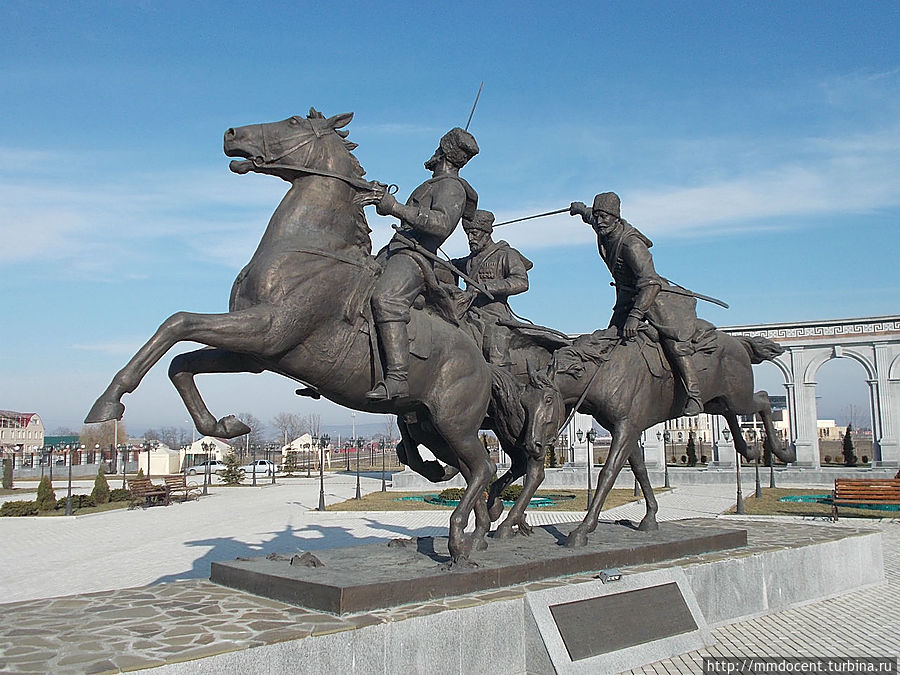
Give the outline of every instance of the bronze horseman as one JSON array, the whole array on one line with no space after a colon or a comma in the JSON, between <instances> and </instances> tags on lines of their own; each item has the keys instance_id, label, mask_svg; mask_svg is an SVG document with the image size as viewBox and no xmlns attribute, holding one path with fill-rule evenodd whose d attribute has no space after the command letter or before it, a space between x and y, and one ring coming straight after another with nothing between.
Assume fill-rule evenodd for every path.
<instances>
[{"instance_id":1,"label":"bronze horseman","mask_svg":"<svg viewBox=\"0 0 900 675\"><path fill-rule=\"evenodd\" d=\"M433 176L414 190L405 205L401 204L386 190L381 190L375 203L378 214L395 216L401 220L399 231L402 237L434 255L455 229L461 218L473 218L477 205L477 192L457 173L480 150L473 136L460 128L454 128L442 137L434 155L425 162L425 168L433 172ZM427 289L434 278L433 264L399 237L395 237L388 246L386 265L374 288L371 304L381 346L384 377L366 396L371 400L383 400L408 397L409 393L408 376L409 365L408 328L411 307L417 297Z\"/></svg>"},{"instance_id":2,"label":"bronze horseman","mask_svg":"<svg viewBox=\"0 0 900 675\"><path fill-rule=\"evenodd\" d=\"M596 231L599 253L612 274L616 290L616 300L609 326L618 328L624 339L633 339L644 321L658 331L660 342L671 365L679 373L687 395L683 415L697 416L704 408L698 379L692 358L694 351L691 339L697 329L696 300L689 292L657 275L650 250L652 242L620 216L620 199L616 193L606 192L595 196L591 210L582 202L573 202L570 207L570 215L578 215Z\"/></svg>"},{"instance_id":3,"label":"bronze horseman","mask_svg":"<svg viewBox=\"0 0 900 675\"><path fill-rule=\"evenodd\" d=\"M475 332L479 334L485 357L489 363L503 367L512 365L509 351L510 331L498 322L515 320L507 301L510 296L526 292L529 286L528 271L534 265L517 250L504 241L494 241L492 237L494 217L492 212L478 209L471 220L463 220L463 226L470 246L470 255L451 261L459 270L479 282L481 289L476 289L468 282L466 290L472 295L470 308L465 318ZM489 292L493 298L488 297L483 291Z\"/></svg>"}]
</instances>

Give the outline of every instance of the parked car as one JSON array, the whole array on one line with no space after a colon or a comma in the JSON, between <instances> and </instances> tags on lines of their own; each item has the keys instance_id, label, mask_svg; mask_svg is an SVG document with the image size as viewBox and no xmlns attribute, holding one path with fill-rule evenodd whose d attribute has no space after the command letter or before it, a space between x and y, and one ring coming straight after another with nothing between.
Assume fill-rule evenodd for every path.
<instances>
[{"instance_id":1,"label":"parked car","mask_svg":"<svg viewBox=\"0 0 900 675\"><path fill-rule=\"evenodd\" d=\"M196 465L186 468L186 474L190 475L204 474L207 470L207 462L203 461ZM226 465L224 462L217 460L208 460L210 474L211 473L219 474L226 469Z\"/></svg>"},{"instance_id":2,"label":"parked car","mask_svg":"<svg viewBox=\"0 0 900 675\"><path fill-rule=\"evenodd\" d=\"M256 476L271 476L273 472L278 473L281 467L268 460L260 459L240 467L245 471L245 478L252 477L255 468Z\"/></svg>"}]
</instances>

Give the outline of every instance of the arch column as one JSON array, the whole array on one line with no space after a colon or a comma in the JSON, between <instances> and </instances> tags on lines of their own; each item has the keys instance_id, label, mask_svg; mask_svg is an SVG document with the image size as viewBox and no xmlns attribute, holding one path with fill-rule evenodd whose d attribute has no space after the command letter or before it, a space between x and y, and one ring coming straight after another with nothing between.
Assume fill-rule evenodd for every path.
<instances>
[{"instance_id":1,"label":"arch column","mask_svg":"<svg viewBox=\"0 0 900 675\"><path fill-rule=\"evenodd\" d=\"M665 456L664 441L657 438L657 433L663 434L665 430L665 423L660 423L645 430L642 435L644 450L644 454L645 464L648 470L663 470L665 465Z\"/></svg>"},{"instance_id":2,"label":"arch column","mask_svg":"<svg viewBox=\"0 0 900 675\"><path fill-rule=\"evenodd\" d=\"M900 371L900 348L896 345L875 345L874 356L876 371L876 379L870 383L870 394L872 401L873 439L873 466L900 467L900 372L891 372L892 368Z\"/></svg>"},{"instance_id":3,"label":"arch column","mask_svg":"<svg viewBox=\"0 0 900 675\"><path fill-rule=\"evenodd\" d=\"M795 467L816 468L820 467L817 429L816 380L806 381L806 372L812 361L823 352L828 353L825 349L806 349L802 347L789 348L791 379L795 384L793 388L793 408L795 416L791 421L791 432L796 453Z\"/></svg>"}]
</instances>

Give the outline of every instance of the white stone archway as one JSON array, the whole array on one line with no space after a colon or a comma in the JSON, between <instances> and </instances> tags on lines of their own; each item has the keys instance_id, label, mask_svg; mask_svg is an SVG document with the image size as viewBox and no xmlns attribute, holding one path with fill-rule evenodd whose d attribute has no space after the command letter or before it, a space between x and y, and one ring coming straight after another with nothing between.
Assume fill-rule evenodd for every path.
<instances>
[{"instance_id":1,"label":"white stone archway","mask_svg":"<svg viewBox=\"0 0 900 675\"><path fill-rule=\"evenodd\" d=\"M900 316L866 318L730 327L720 329L734 335L761 336L779 343L787 350L774 361L782 373L787 391L788 411L792 442L797 452L797 466L818 468L819 464L816 399L816 377L821 365L834 358L850 358L860 363L865 370L869 389L869 404L873 436L873 466L900 467Z\"/></svg>"}]
</instances>

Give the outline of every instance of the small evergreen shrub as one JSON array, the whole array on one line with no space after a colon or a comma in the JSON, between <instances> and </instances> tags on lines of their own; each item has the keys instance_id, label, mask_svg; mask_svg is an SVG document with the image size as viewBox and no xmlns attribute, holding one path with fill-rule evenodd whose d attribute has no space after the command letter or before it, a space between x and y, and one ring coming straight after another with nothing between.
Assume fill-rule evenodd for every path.
<instances>
[{"instance_id":1,"label":"small evergreen shrub","mask_svg":"<svg viewBox=\"0 0 900 675\"><path fill-rule=\"evenodd\" d=\"M465 491L465 488L447 488L439 493L438 498L449 501L461 499Z\"/></svg>"},{"instance_id":2,"label":"small evergreen shrub","mask_svg":"<svg viewBox=\"0 0 900 675\"><path fill-rule=\"evenodd\" d=\"M141 467L139 469L136 475L136 478L140 479L145 477L144 473Z\"/></svg>"},{"instance_id":3,"label":"small evergreen shrub","mask_svg":"<svg viewBox=\"0 0 900 675\"><path fill-rule=\"evenodd\" d=\"M286 477L291 477L293 473L299 471L299 464L296 452L288 452L285 461L283 469Z\"/></svg>"},{"instance_id":4,"label":"small evergreen shrub","mask_svg":"<svg viewBox=\"0 0 900 675\"><path fill-rule=\"evenodd\" d=\"M844 460L844 464L847 466L856 466L857 462L857 458L854 451L854 447L851 434L852 429L852 425L848 425L848 426L842 440L842 453Z\"/></svg>"},{"instance_id":5,"label":"small evergreen shrub","mask_svg":"<svg viewBox=\"0 0 900 675\"><path fill-rule=\"evenodd\" d=\"M697 460L696 447L693 432L689 432L688 442L686 448L686 461L688 466L696 466Z\"/></svg>"},{"instance_id":6,"label":"small evergreen shrub","mask_svg":"<svg viewBox=\"0 0 900 675\"><path fill-rule=\"evenodd\" d=\"M700 462L704 464L706 464L708 461L708 457L705 455L701 455Z\"/></svg>"},{"instance_id":7,"label":"small evergreen shrub","mask_svg":"<svg viewBox=\"0 0 900 675\"><path fill-rule=\"evenodd\" d=\"M833 458L829 455L825 455L824 458L825 463L831 463L832 459Z\"/></svg>"},{"instance_id":8,"label":"small evergreen shrub","mask_svg":"<svg viewBox=\"0 0 900 675\"><path fill-rule=\"evenodd\" d=\"M520 485L513 484L504 489L501 494L501 499L505 501L515 501L521 494L524 488Z\"/></svg>"},{"instance_id":9,"label":"small evergreen shrub","mask_svg":"<svg viewBox=\"0 0 900 675\"><path fill-rule=\"evenodd\" d=\"M72 500L72 510L91 507L97 506L92 496L83 494L73 494L71 498ZM66 497L62 497L56 501L55 509L60 510L64 510L66 505Z\"/></svg>"},{"instance_id":10,"label":"small evergreen shrub","mask_svg":"<svg viewBox=\"0 0 900 675\"><path fill-rule=\"evenodd\" d=\"M556 467L558 462L555 447L551 445L548 449L545 458L545 467L552 468Z\"/></svg>"},{"instance_id":11,"label":"small evergreen shrub","mask_svg":"<svg viewBox=\"0 0 900 675\"><path fill-rule=\"evenodd\" d=\"M48 511L54 509L56 502L56 497L52 485L48 476L43 476L40 481L37 492L37 496L35 502L39 511Z\"/></svg>"},{"instance_id":12,"label":"small evergreen shrub","mask_svg":"<svg viewBox=\"0 0 900 675\"><path fill-rule=\"evenodd\" d=\"M10 491L13 487L13 471L12 460L8 459L3 459L2 482L2 488Z\"/></svg>"},{"instance_id":13,"label":"small evergreen shrub","mask_svg":"<svg viewBox=\"0 0 900 675\"><path fill-rule=\"evenodd\" d=\"M222 470L220 476L226 485L238 485L243 481L245 474L245 470L240 468L238 460L233 452L227 454L224 459L226 468Z\"/></svg>"},{"instance_id":14,"label":"small evergreen shrub","mask_svg":"<svg viewBox=\"0 0 900 675\"><path fill-rule=\"evenodd\" d=\"M125 502L130 501L131 495L130 491L126 489L118 488L110 490L109 499L110 502Z\"/></svg>"},{"instance_id":15,"label":"small evergreen shrub","mask_svg":"<svg viewBox=\"0 0 900 675\"><path fill-rule=\"evenodd\" d=\"M864 455L862 457L862 463L865 464L869 462L869 460L868 456Z\"/></svg>"},{"instance_id":16,"label":"small evergreen shrub","mask_svg":"<svg viewBox=\"0 0 900 675\"><path fill-rule=\"evenodd\" d=\"M0 517L31 516L38 515L39 511L35 501L7 501L0 506Z\"/></svg>"},{"instance_id":17,"label":"small evergreen shrub","mask_svg":"<svg viewBox=\"0 0 900 675\"><path fill-rule=\"evenodd\" d=\"M110 499L110 489L107 481L105 477L102 465L98 469L91 495L96 505L108 503Z\"/></svg>"}]
</instances>

